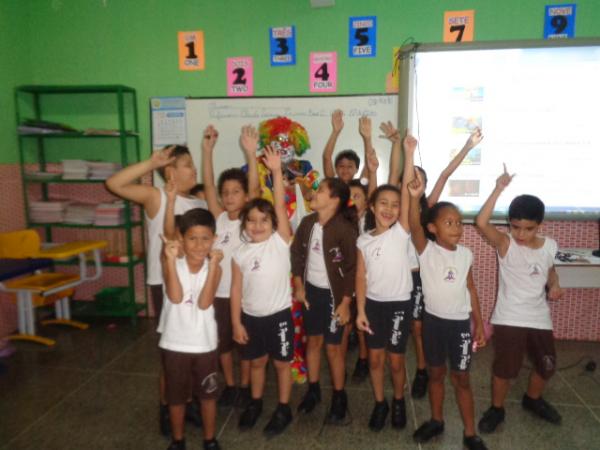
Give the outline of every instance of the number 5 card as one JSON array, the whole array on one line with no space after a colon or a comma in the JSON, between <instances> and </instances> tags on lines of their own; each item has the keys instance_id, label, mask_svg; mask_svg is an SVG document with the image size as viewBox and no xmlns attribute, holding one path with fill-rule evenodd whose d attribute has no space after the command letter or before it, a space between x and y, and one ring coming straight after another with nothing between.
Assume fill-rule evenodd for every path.
<instances>
[{"instance_id":1,"label":"number 5 card","mask_svg":"<svg viewBox=\"0 0 600 450\"><path fill-rule=\"evenodd\" d=\"M377 20L376 16L364 16L362 17L349 17L349 57L353 58L360 57L376 57L376 30Z\"/></svg>"},{"instance_id":2,"label":"number 5 card","mask_svg":"<svg viewBox=\"0 0 600 450\"><path fill-rule=\"evenodd\" d=\"M310 52L310 92L336 92L337 88L337 52Z\"/></svg>"},{"instance_id":3,"label":"number 5 card","mask_svg":"<svg viewBox=\"0 0 600 450\"><path fill-rule=\"evenodd\" d=\"M288 26L286 27L280 27L270 28L270 60L272 66L296 65L295 26Z\"/></svg>"},{"instance_id":4,"label":"number 5 card","mask_svg":"<svg viewBox=\"0 0 600 450\"><path fill-rule=\"evenodd\" d=\"M231 58L227 58L227 95L232 97L249 96L253 96L253 62L252 57L233 57Z\"/></svg>"},{"instance_id":5,"label":"number 5 card","mask_svg":"<svg viewBox=\"0 0 600 450\"><path fill-rule=\"evenodd\" d=\"M463 11L445 11L444 16L443 42L469 42L473 41L474 37L475 20L474 18L475 10L467 10Z\"/></svg>"}]
</instances>

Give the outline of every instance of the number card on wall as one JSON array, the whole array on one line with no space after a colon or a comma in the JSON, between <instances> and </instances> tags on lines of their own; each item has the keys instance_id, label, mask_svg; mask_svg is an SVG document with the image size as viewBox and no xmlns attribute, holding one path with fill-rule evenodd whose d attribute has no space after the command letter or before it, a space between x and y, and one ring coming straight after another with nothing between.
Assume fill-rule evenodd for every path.
<instances>
[{"instance_id":1,"label":"number card on wall","mask_svg":"<svg viewBox=\"0 0 600 450\"><path fill-rule=\"evenodd\" d=\"M270 60L272 66L296 65L295 26L288 26L286 27L278 27L270 28Z\"/></svg>"},{"instance_id":2,"label":"number card on wall","mask_svg":"<svg viewBox=\"0 0 600 450\"><path fill-rule=\"evenodd\" d=\"M227 95L231 97L246 96L253 96L253 62L252 57L234 57L232 58L227 58Z\"/></svg>"},{"instance_id":3,"label":"number card on wall","mask_svg":"<svg viewBox=\"0 0 600 450\"><path fill-rule=\"evenodd\" d=\"M575 26L576 4L564 4L560 5L546 5L545 12L544 39L568 38L573 38L575 35Z\"/></svg>"},{"instance_id":4,"label":"number card on wall","mask_svg":"<svg viewBox=\"0 0 600 450\"><path fill-rule=\"evenodd\" d=\"M204 41L204 36L203 31L195 31L193 32L178 32L179 65L179 69L185 71L195 71L204 70L205 66Z\"/></svg>"},{"instance_id":5,"label":"number card on wall","mask_svg":"<svg viewBox=\"0 0 600 450\"><path fill-rule=\"evenodd\" d=\"M377 22L375 16L364 16L360 17L349 17L349 57L376 57L376 32Z\"/></svg>"},{"instance_id":6,"label":"number card on wall","mask_svg":"<svg viewBox=\"0 0 600 450\"><path fill-rule=\"evenodd\" d=\"M336 92L337 88L337 52L310 52L310 92Z\"/></svg>"},{"instance_id":7,"label":"number card on wall","mask_svg":"<svg viewBox=\"0 0 600 450\"><path fill-rule=\"evenodd\" d=\"M474 16L475 10L467 10L463 11L445 11L444 16L443 42L469 42L474 40L474 26L475 28Z\"/></svg>"}]
</instances>

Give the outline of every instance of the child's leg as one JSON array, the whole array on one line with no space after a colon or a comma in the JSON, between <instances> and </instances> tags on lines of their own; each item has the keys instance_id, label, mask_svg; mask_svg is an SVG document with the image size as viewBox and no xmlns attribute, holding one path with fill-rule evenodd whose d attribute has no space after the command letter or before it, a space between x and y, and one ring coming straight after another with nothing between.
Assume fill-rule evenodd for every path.
<instances>
[{"instance_id":1,"label":"child's leg","mask_svg":"<svg viewBox=\"0 0 600 450\"><path fill-rule=\"evenodd\" d=\"M321 350L323 346L324 339L323 335L307 336L306 358L308 373L308 379L310 383L318 382L320 377L321 355Z\"/></svg>"},{"instance_id":2,"label":"child's leg","mask_svg":"<svg viewBox=\"0 0 600 450\"><path fill-rule=\"evenodd\" d=\"M510 388L510 379L501 378L495 375L494 375L492 379L492 405L497 408L503 408L506 397Z\"/></svg>"},{"instance_id":3,"label":"child's leg","mask_svg":"<svg viewBox=\"0 0 600 450\"><path fill-rule=\"evenodd\" d=\"M163 405L167 405L166 392L166 383L164 371L162 367L161 366L159 373L159 393L160 403Z\"/></svg>"},{"instance_id":4,"label":"child's leg","mask_svg":"<svg viewBox=\"0 0 600 450\"><path fill-rule=\"evenodd\" d=\"M412 325L412 333L415 351L417 367L418 370L426 369L426 365L425 356L422 337L422 320L413 320Z\"/></svg>"},{"instance_id":5,"label":"child's leg","mask_svg":"<svg viewBox=\"0 0 600 450\"><path fill-rule=\"evenodd\" d=\"M455 390L456 399L463 422L464 426L464 435L467 437L475 435L474 414L474 405L472 391L470 385L469 373L466 371L451 371L450 378Z\"/></svg>"},{"instance_id":6,"label":"child's leg","mask_svg":"<svg viewBox=\"0 0 600 450\"><path fill-rule=\"evenodd\" d=\"M357 332L359 347L358 345L359 351L359 356L358 354L359 359L367 359L368 357L368 351L364 332L360 330L357 330Z\"/></svg>"},{"instance_id":7,"label":"child's leg","mask_svg":"<svg viewBox=\"0 0 600 450\"><path fill-rule=\"evenodd\" d=\"M278 383L279 403L284 404L288 404L290 399L291 391L292 387L291 366L290 362L286 361L273 360L274 364L277 374Z\"/></svg>"},{"instance_id":8,"label":"child's leg","mask_svg":"<svg viewBox=\"0 0 600 450\"><path fill-rule=\"evenodd\" d=\"M385 351L382 347L381 349L370 349L368 353L369 359L369 368L373 392L376 402L382 402L385 400L384 391L384 381L385 359Z\"/></svg>"},{"instance_id":9,"label":"child's leg","mask_svg":"<svg viewBox=\"0 0 600 450\"><path fill-rule=\"evenodd\" d=\"M268 355L265 355L259 358L253 359L250 362L250 373L251 387L252 399L261 399L263 395L264 391L265 379L266 373L266 365L268 361Z\"/></svg>"},{"instance_id":10,"label":"child's leg","mask_svg":"<svg viewBox=\"0 0 600 450\"><path fill-rule=\"evenodd\" d=\"M221 367L225 381L227 386L235 386L235 381L233 367L233 361L232 352L230 351L225 353L220 354L219 358Z\"/></svg>"},{"instance_id":11,"label":"child's leg","mask_svg":"<svg viewBox=\"0 0 600 450\"><path fill-rule=\"evenodd\" d=\"M406 377L405 360L405 355L402 353L388 353L391 374L394 394L394 399L399 400L404 397L404 389Z\"/></svg>"},{"instance_id":12,"label":"child's leg","mask_svg":"<svg viewBox=\"0 0 600 450\"><path fill-rule=\"evenodd\" d=\"M353 327L351 323L350 323L345 326L344 327L341 345L342 354L342 358L345 360L347 354L349 342L350 335L352 331Z\"/></svg>"},{"instance_id":13,"label":"child's leg","mask_svg":"<svg viewBox=\"0 0 600 450\"><path fill-rule=\"evenodd\" d=\"M171 431L173 440L183 440L184 429L185 404L171 405L170 403L169 407L169 411L171 427Z\"/></svg>"},{"instance_id":14,"label":"child's leg","mask_svg":"<svg viewBox=\"0 0 600 450\"><path fill-rule=\"evenodd\" d=\"M240 360L240 386L245 387L249 386L250 382L250 361L248 360Z\"/></svg>"},{"instance_id":15,"label":"child's leg","mask_svg":"<svg viewBox=\"0 0 600 450\"><path fill-rule=\"evenodd\" d=\"M444 390L444 384L446 373L446 365L442 366L432 366L428 368L429 376L429 382L428 386L429 390L429 398L432 416L432 419L441 422L443 421L443 412Z\"/></svg>"},{"instance_id":16,"label":"child's leg","mask_svg":"<svg viewBox=\"0 0 600 450\"><path fill-rule=\"evenodd\" d=\"M327 344L326 349L327 357L329 365L332 382L334 390L338 391L344 389L345 381L345 363L344 359L345 353L342 348L342 344Z\"/></svg>"},{"instance_id":17,"label":"child's leg","mask_svg":"<svg viewBox=\"0 0 600 450\"><path fill-rule=\"evenodd\" d=\"M201 405L203 436L205 440L211 440L215 438L216 434L216 399L204 399L200 401Z\"/></svg>"}]
</instances>

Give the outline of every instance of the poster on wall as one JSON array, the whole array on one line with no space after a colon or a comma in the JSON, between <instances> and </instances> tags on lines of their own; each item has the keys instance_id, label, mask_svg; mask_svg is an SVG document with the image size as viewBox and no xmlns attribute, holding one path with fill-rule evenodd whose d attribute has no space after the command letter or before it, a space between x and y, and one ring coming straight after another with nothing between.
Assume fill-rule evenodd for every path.
<instances>
[{"instance_id":1,"label":"poster on wall","mask_svg":"<svg viewBox=\"0 0 600 450\"><path fill-rule=\"evenodd\" d=\"M465 10L463 11L447 11L444 13L443 34L443 42L471 42L474 38L475 18L474 20L475 10Z\"/></svg>"},{"instance_id":2,"label":"poster on wall","mask_svg":"<svg viewBox=\"0 0 600 450\"><path fill-rule=\"evenodd\" d=\"M377 20L376 16L363 16L359 17L349 17L349 57L355 58L376 57L376 36Z\"/></svg>"},{"instance_id":3,"label":"poster on wall","mask_svg":"<svg viewBox=\"0 0 600 450\"><path fill-rule=\"evenodd\" d=\"M184 97L153 97L150 101L151 109L152 131L152 150L159 150L169 145L185 145L187 141L186 128L186 109Z\"/></svg>"},{"instance_id":4,"label":"poster on wall","mask_svg":"<svg viewBox=\"0 0 600 450\"><path fill-rule=\"evenodd\" d=\"M253 62L252 57L233 57L227 59L227 96L234 97L242 97L253 96Z\"/></svg>"},{"instance_id":5,"label":"poster on wall","mask_svg":"<svg viewBox=\"0 0 600 450\"><path fill-rule=\"evenodd\" d=\"M337 88L337 52L311 52L310 57L309 70L310 84L309 88L311 92L323 93L324 92L336 92Z\"/></svg>"},{"instance_id":6,"label":"poster on wall","mask_svg":"<svg viewBox=\"0 0 600 450\"><path fill-rule=\"evenodd\" d=\"M576 4L562 4L560 5L546 5L545 10L544 35L544 39L571 38L575 37L575 26Z\"/></svg>"},{"instance_id":7,"label":"poster on wall","mask_svg":"<svg viewBox=\"0 0 600 450\"><path fill-rule=\"evenodd\" d=\"M204 70L205 66L204 41L204 36L203 31L193 31L189 32L178 32L178 39L179 61L179 69L183 71L197 71Z\"/></svg>"},{"instance_id":8,"label":"poster on wall","mask_svg":"<svg viewBox=\"0 0 600 450\"><path fill-rule=\"evenodd\" d=\"M276 27L270 28L270 58L271 66L279 66L296 65L295 26L287 26L285 27Z\"/></svg>"}]
</instances>

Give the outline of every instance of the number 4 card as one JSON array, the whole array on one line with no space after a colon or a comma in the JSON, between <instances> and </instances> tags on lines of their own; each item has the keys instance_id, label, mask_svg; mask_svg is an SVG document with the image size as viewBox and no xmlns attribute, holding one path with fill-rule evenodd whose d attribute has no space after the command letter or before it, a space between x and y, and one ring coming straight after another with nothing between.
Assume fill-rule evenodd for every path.
<instances>
[{"instance_id":1,"label":"number 4 card","mask_svg":"<svg viewBox=\"0 0 600 450\"><path fill-rule=\"evenodd\" d=\"M288 26L286 27L280 27L270 28L270 54L271 66L296 65L295 26Z\"/></svg>"},{"instance_id":2,"label":"number 4 card","mask_svg":"<svg viewBox=\"0 0 600 450\"><path fill-rule=\"evenodd\" d=\"M336 92L337 88L337 52L310 52L310 92Z\"/></svg>"},{"instance_id":3,"label":"number 4 card","mask_svg":"<svg viewBox=\"0 0 600 450\"><path fill-rule=\"evenodd\" d=\"M469 42L474 40L474 26L475 28L474 16L475 10L467 10L463 11L445 11L444 16L443 42Z\"/></svg>"},{"instance_id":4,"label":"number 4 card","mask_svg":"<svg viewBox=\"0 0 600 450\"><path fill-rule=\"evenodd\" d=\"M544 39L569 38L573 38L575 35L575 24L576 4L561 4L559 5L547 5L545 9Z\"/></svg>"},{"instance_id":5,"label":"number 4 card","mask_svg":"<svg viewBox=\"0 0 600 450\"><path fill-rule=\"evenodd\" d=\"M234 57L232 58L227 58L227 95L232 97L247 96L253 96L253 62L252 57Z\"/></svg>"},{"instance_id":6,"label":"number 4 card","mask_svg":"<svg viewBox=\"0 0 600 450\"><path fill-rule=\"evenodd\" d=\"M361 17L349 17L349 57L376 57L376 30L377 20L376 16L365 16Z\"/></svg>"}]
</instances>

